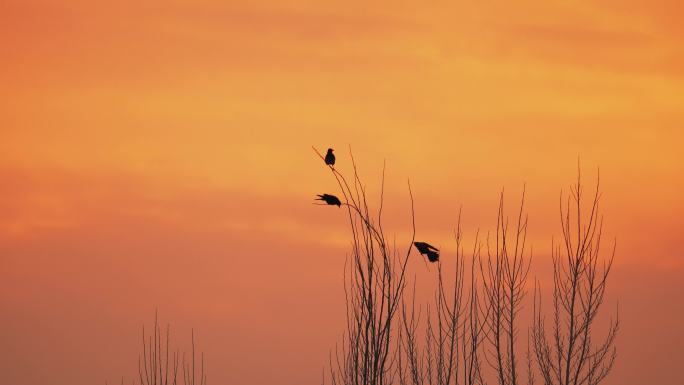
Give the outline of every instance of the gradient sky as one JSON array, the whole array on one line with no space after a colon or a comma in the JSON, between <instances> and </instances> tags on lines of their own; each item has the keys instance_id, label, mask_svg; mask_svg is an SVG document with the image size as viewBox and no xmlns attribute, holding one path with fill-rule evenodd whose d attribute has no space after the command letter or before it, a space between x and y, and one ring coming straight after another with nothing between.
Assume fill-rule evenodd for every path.
<instances>
[{"instance_id":1,"label":"gradient sky","mask_svg":"<svg viewBox=\"0 0 684 385\"><path fill-rule=\"evenodd\" d=\"M18 385L84 385L135 377L141 325L152 321L156 307L181 347L186 346L192 327L206 356L210 384L306 384L318 381L329 350L342 334L342 270L348 242L343 211L311 205L313 194L334 191L334 182L310 147L336 147L341 171L349 171L349 145L374 195L384 159L387 163L387 226L401 241L408 232L408 177L414 191L419 235L453 251L452 229L461 204L466 238L493 227L499 192L503 187L513 203L526 183L536 275L543 278L548 269L551 236L558 236L557 197L575 178L578 156L590 186L600 166L606 239L617 238L617 259L606 305L611 309L619 299L622 324L617 365L605 384L681 384L683 353L684 198L684 29L681 0L425 2L275 1L242 3L221 1L24 1L6 0L0 4L0 383Z\"/></svg>"}]
</instances>

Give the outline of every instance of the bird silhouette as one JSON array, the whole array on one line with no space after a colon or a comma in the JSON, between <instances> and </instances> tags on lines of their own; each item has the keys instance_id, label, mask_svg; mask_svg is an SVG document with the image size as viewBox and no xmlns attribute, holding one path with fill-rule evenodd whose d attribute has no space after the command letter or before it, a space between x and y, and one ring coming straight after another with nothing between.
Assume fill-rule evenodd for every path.
<instances>
[{"instance_id":1,"label":"bird silhouette","mask_svg":"<svg viewBox=\"0 0 684 385\"><path fill-rule=\"evenodd\" d=\"M338 197L335 196L330 194L318 194L318 198L315 199L323 201L328 205L336 205L339 207L341 206L341 202Z\"/></svg>"},{"instance_id":2,"label":"bird silhouette","mask_svg":"<svg viewBox=\"0 0 684 385\"><path fill-rule=\"evenodd\" d=\"M439 252L429 251L424 255L426 255L429 261L433 263L438 261L439 259Z\"/></svg>"},{"instance_id":3,"label":"bird silhouette","mask_svg":"<svg viewBox=\"0 0 684 385\"><path fill-rule=\"evenodd\" d=\"M327 151L325 158L325 164L330 166L334 166L335 162L335 156L333 153L333 149L331 148L330 147Z\"/></svg>"},{"instance_id":4,"label":"bird silhouette","mask_svg":"<svg viewBox=\"0 0 684 385\"><path fill-rule=\"evenodd\" d=\"M430 262L437 262L439 259L439 250L433 246L428 243L424 242L414 242L414 245L420 254L426 255Z\"/></svg>"}]
</instances>

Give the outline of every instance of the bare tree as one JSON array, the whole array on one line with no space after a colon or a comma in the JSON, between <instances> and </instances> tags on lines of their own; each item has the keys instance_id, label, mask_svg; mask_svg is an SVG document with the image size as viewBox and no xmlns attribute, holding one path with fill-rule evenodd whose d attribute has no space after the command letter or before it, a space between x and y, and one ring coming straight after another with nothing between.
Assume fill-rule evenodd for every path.
<instances>
[{"instance_id":1,"label":"bare tree","mask_svg":"<svg viewBox=\"0 0 684 385\"><path fill-rule=\"evenodd\" d=\"M487 336L490 346L486 355L487 361L496 373L498 385L515 385L519 384L518 359L516 349L516 343L518 335L518 324L517 320L526 292L525 288L531 263L531 250L529 257L525 257L527 232L527 216L524 212L525 191L523 190L514 236L510 237L508 220L504 212L504 194L501 192L497 216L497 224L494 245L487 238L487 259L485 264L480 263L480 267L489 316L486 320L487 330Z\"/></svg>"},{"instance_id":2,"label":"bare tree","mask_svg":"<svg viewBox=\"0 0 684 385\"><path fill-rule=\"evenodd\" d=\"M384 193L384 167L381 188L379 207L376 211L371 211L368 203L366 189L359 176L353 156L350 149L350 157L353 169L353 176L350 184L336 168L329 166L331 172L335 178L343 198L343 204L346 208L352 234L351 255L345 266L346 278L345 287L347 326L342 345L330 359L330 376L333 384L356 385L380 385L392 383L394 374L393 367L396 348L393 336L397 315L406 284L406 269L415 235L415 219L413 215L413 200L410 187L412 223L413 234L405 252L400 252L396 245L390 245L385 236L382 224L382 216ZM314 148L317 154L323 159L322 155Z\"/></svg>"},{"instance_id":3,"label":"bare tree","mask_svg":"<svg viewBox=\"0 0 684 385\"><path fill-rule=\"evenodd\" d=\"M518 385L526 368L528 385L534 385L536 372L540 373L545 385L598 385L612 368L616 354L614 344L619 322L611 320L606 338L597 346L592 341L594 322L603 299L614 253L599 267L602 221L598 213L599 193L598 183L588 218L583 215L582 188L580 176L572 189L572 211L570 196L564 206L561 194L561 212L564 248L553 243L554 303L553 341L549 342L542 312L540 291L535 285L532 327L529 327L525 369L520 364L519 317L527 291L526 287L533 254L527 243L528 218L524 211L525 195L523 191L514 231L510 229L504 208L504 194L500 195L495 238L487 237L487 259L481 257L481 247L477 236L473 249L469 276L462 246L460 212L456 234L455 272L453 286L446 285L441 261L437 263L437 288L424 313L421 305L416 306L416 285L411 293L406 291L407 264L415 237L415 215L410 184L412 231L411 241L405 253L399 252L395 244L389 246L383 230L384 166L378 211L370 211L365 190L350 150L353 177L350 184L332 164L328 165L343 197L343 202L328 196L332 203L345 206L352 234L351 253L345 266L346 331L341 345L330 357L330 378L334 385L380 385L397 383L403 385L484 385L491 375L482 366L483 358L492 369L491 378L500 385Z\"/></svg>"},{"instance_id":4,"label":"bare tree","mask_svg":"<svg viewBox=\"0 0 684 385\"><path fill-rule=\"evenodd\" d=\"M618 316L610 320L606 337L596 344L593 328L600 308L603 302L607 281L615 254L615 242L608 259L599 258L602 235L602 217L599 213L600 190L598 180L588 212L584 212L583 189L580 171L576 183L571 188L571 194L565 198L561 192L560 207L562 238L560 243L552 242L553 272L553 320L549 337L542 311L541 300L541 290L535 287L534 321L532 328L532 337L537 364L545 385L597 385L609 374L616 357L615 339L620 325Z\"/></svg>"}]
</instances>

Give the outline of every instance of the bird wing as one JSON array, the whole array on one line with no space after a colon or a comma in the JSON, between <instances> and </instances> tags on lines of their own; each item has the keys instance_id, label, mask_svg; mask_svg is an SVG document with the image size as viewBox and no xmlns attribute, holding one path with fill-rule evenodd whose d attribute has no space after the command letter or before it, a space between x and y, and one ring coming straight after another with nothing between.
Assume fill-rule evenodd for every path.
<instances>
[{"instance_id":1,"label":"bird wing","mask_svg":"<svg viewBox=\"0 0 684 385\"><path fill-rule=\"evenodd\" d=\"M425 253L429 251L439 251L438 249L428 243L424 242L414 242L414 244L419 251L421 251L421 253Z\"/></svg>"},{"instance_id":2,"label":"bird wing","mask_svg":"<svg viewBox=\"0 0 684 385\"><path fill-rule=\"evenodd\" d=\"M419 252L421 254L425 254L430 252L429 246L427 243L423 242L414 242L414 245Z\"/></svg>"}]
</instances>

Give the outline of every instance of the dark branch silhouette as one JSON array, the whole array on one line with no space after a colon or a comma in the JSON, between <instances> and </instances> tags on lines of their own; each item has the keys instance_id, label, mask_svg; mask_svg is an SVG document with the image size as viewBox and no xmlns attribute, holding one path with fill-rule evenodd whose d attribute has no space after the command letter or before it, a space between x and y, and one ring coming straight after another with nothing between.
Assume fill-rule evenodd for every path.
<instances>
[{"instance_id":1,"label":"dark branch silhouette","mask_svg":"<svg viewBox=\"0 0 684 385\"><path fill-rule=\"evenodd\" d=\"M550 332L547 328L541 305L541 290L536 284L535 291L534 323L532 329L533 344L537 363L545 385L595 385L604 380L612 368L616 357L615 339L619 328L619 319L617 315L609 321L607 335L597 343L593 329L599 309L603 302L608 279L615 253L615 243L607 259L599 258L602 235L602 218L599 213L600 190L598 181L587 214L583 212L586 208L583 203L583 188L579 171L577 181L571 188L571 193L564 202L562 193L560 206L562 237L560 244L552 241L553 265L553 316Z\"/></svg>"},{"instance_id":2,"label":"dark branch silhouette","mask_svg":"<svg viewBox=\"0 0 684 385\"><path fill-rule=\"evenodd\" d=\"M518 357L516 346L518 332L517 317L522 308L522 302L526 293L525 287L529 270L531 265L531 256L525 258L527 229L527 217L524 213L525 190L523 191L514 234L509 233L508 220L504 213L504 194L501 192L497 217L496 234L494 244L487 238L487 258L484 264L480 262L480 270L484 288L485 298L489 311L489 316L486 320L487 332L487 338L491 349L487 350L486 359L494 371L499 385L515 385L519 384Z\"/></svg>"},{"instance_id":3,"label":"dark branch silhouette","mask_svg":"<svg viewBox=\"0 0 684 385\"><path fill-rule=\"evenodd\" d=\"M151 335L147 335L143 325L142 334L142 352L138 357L138 377L140 385L180 385L178 367L182 364L182 385L206 385L207 381L204 362L204 353L201 354L199 371L196 368L195 345L194 329L191 335L191 356L188 361L183 353L181 361L179 351L170 351L170 327L167 323L166 331L162 337L162 329L159 324L157 313L155 311L155 319ZM121 384L125 382L122 377ZM135 385L135 380L130 383Z\"/></svg>"},{"instance_id":4,"label":"dark branch silhouette","mask_svg":"<svg viewBox=\"0 0 684 385\"><path fill-rule=\"evenodd\" d=\"M428 305L425 313L425 320L421 320L422 311L416 312L415 283L413 293L403 299L401 323L399 334L400 347L397 360L399 364L397 368L399 380L399 384L421 385L425 384L438 385L460 384L471 385L484 383L481 368L480 349L485 333L481 316L483 312L478 295L477 276L474 269L476 262L480 257L480 244L477 235L474 244L469 271L466 275L465 255L462 245L459 213L458 225L455 236L456 240L455 268L453 286L446 287L441 262L437 266L437 288L434 294L434 301ZM466 279L470 279L470 284L466 284Z\"/></svg>"},{"instance_id":5,"label":"dark branch silhouette","mask_svg":"<svg viewBox=\"0 0 684 385\"><path fill-rule=\"evenodd\" d=\"M415 220L413 216L413 200L410 183L408 187L411 205L413 235L405 253L390 245L385 236L382 224L382 204L384 197L384 167L379 206L376 212L371 211L365 187L360 177L350 148L350 155L353 172L351 185L341 173L330 165L330 169L344 198L344 204L347 210L352 236L351 256L348 260L345 269L346 274L345 291L347 318L347 326L342 345L330 357L330 375L332 383L348 385L354 384L375 385L392 384L394 377L394 364L396 351L395 330L397 317L406 284L406 269L415 235ZM319 157L323 158L319 152L314 148Z\"/></svg>"},{"instance_id":6,"label":"dark branch silhouette","mask_svg":"<svg viewBox=\"0 0 684 385\"><path fill-rule=\"evenodd\" d=\"M383 229L384 167L377 211L370 211L365 190L350 149L353 176L350 184L343 174L326 162L342 194L339 206L346 206L351 232L351 255L345 266L345 292L347 323L342 345L329 355L330 381L335 385L481 385L492 382L502 385L520 385L526 371L528 385L533 385L539 373L545 385L597 385L608 375L616 357L615 343L619 321L611 319L607 336L598 344L594 343L593 326L604 295L614 253L600 266L598 257L601 238L601 221L598 215L598 185L588 218L582 217L582 190L579 176L572 191L576 220L572 222L570 200L561 209L564 249L553 243L554 293L553 325L547 332L541 308L541 290L535 285L532 311L535 319L529 329L526 354L521 356L519 314L524 308L532 254L527 242L528 219L524 212L525 196L524 189L514 228L510 228L504 209L504 195L500 196L495 237L487 236L487 258L482 258L478 231L468 269L461 241L460 212L457 226L454 283L446 285L439 249L426 242L415 241L415 215L410 184L412 230L411 241L404 255L395 245L389 246ZM412 247L437 265L435 298L424 307L416 303L416 281L411 292L406 290L407 263ZM325 158L314 148L320 159Z\"/></svg>"}]
</instances>

